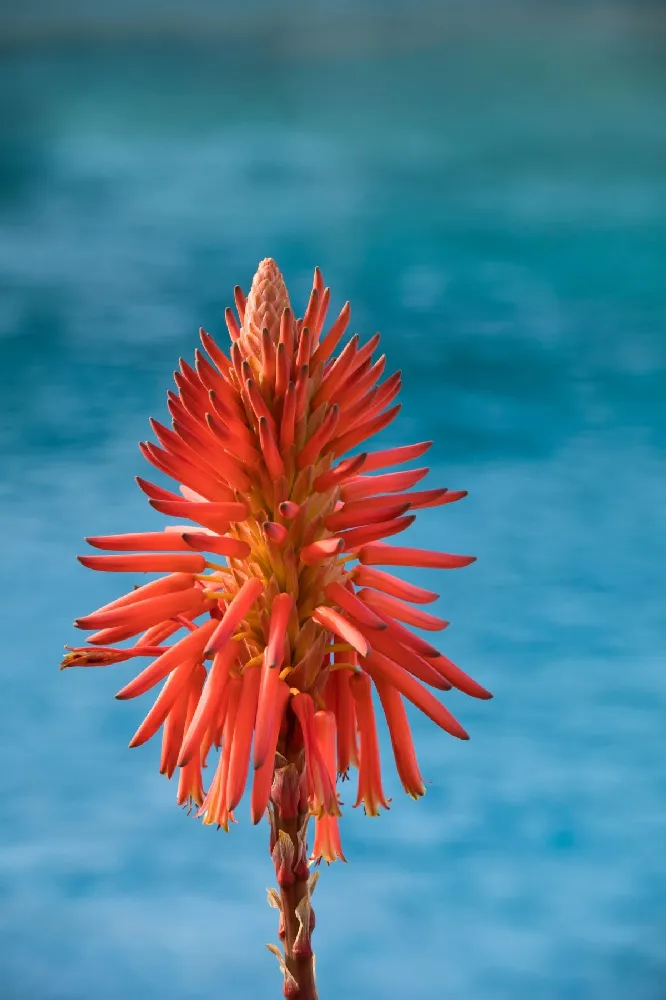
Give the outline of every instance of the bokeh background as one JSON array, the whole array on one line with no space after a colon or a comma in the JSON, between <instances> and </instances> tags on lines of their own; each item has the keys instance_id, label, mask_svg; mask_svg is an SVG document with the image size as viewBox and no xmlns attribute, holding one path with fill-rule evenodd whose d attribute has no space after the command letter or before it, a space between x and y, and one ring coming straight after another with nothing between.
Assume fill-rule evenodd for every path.
<instances>
[{"instance_id":1,"label":"bokeh background","mask_svg":"<svg viewBox=\"0 0 666 1000\"><path fill-rule=\"evenodd\" d=\"M460 573L413 572L412 579L442 591L436 610L453 621L442 648L497 695L490 704L447 695L473 739L460 745L419 717L413 723L429 794L418 804L404 798L385 753L391 811L372 821L358 814L348 785L342 835L349 863L324 870L316 893L318 973L322 997L494 1000L657 1000L666 996L666 679L664 657L666 554L666 11L663 4L491 4L224 2L94 4L5 0L0 9L0 319L2 584L0 867L0 993L5 1000L185 1000L279 996L278 968L262 943L276 940L275 915L264 902L272 876L264 828L251 829L244 806L230 835L213 832L175 808L175 788L157 774L158 745L126 750L146 704L113 701L132 666L58 674L62 645L79 639L71 620L117 595L126 579L87 572L74 561L85 534L148 529L160 523L132 481L146 470L135 443L148 435L147 416L165 417L165 393L179 355L191 357L200 324L224 340L223 312L236 282L247 288L259 259L273 255L301 309L317 262L332 290L334 306L353 301L353 331L382 332L390 366L404 370L403 414L384 435L385 445L433 438L430 484L470 490L464 503L420 513L410 544L478 554L479 563Z\"/></svg>"}]
</instances>

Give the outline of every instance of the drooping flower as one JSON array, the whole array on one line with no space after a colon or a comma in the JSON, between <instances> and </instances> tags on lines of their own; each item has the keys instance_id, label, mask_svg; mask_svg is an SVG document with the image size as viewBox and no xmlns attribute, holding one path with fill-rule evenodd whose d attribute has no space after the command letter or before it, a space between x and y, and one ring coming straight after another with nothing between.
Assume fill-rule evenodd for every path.
<instances>
[{"instance_id":1,"label":"drooping flower","mask_svg":"<svg viewBox=\"0 0 666 1000\"><path fill-rule=\"evenodd\" d=\"M467 493L445 489L414 489L429 470L386 471L422 457L431 441L370 452L365 442L389 425L399 412L400 372L383 379L386 356L373 360L380 335L363 344L356 334L338 351L351 314L347 303L324 334L330 296L318 268L303 319L294 317L282 276L272 259L260 263L248 297L235 288L236 315L228 308L225 316L231 344L228 356L203 329L194 367L182 359L167 401L173 426L150 421L157 441L139 445L147 461L176 482L178 492L138 479L153 508L176 521L163 530L87 538L92 547L114 553L78 557L89 569L162 575L75 622L80 629L95 629L86 646L69 651L62 666L99 665L147 655L152 661L117 693L120 699L134 698L163 685L130 745L142 744L162 729L161 771L170 778L179 768L178 803L196 805L205 822L227 828L251 779L251 818L256 824L270 808L274 859L282 892L307 877L304 830L308 815L316 816L314 859L342 859L336 775L359 768L357 803L371 816L389 806L382 787L375 709L381 707L388 726L398 774L407 793L416 799L424 793L404 704L407 699L450 734L467 740L466 731L427 687L442 691L455 687L478 699L491 695L410 627L439 632L449 623L421 608L438 596L377 567L461 568L474 557L420 550L385 541L409 528L417 510L458 501ZM201 774L213 747L222 748L206 792ZM299 955L295 932L287 956L286 988ZM292 903L304 910L307 891ZM301 951L310 931L299 930Z\"/></svg>"}]
</instances>

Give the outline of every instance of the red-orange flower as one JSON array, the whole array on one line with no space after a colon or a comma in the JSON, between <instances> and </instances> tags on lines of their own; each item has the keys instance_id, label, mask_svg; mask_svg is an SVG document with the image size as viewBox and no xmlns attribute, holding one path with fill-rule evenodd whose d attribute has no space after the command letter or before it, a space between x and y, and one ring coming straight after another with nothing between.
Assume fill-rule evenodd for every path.
<instances>
[{"instance_id":1,"label":"red-orange flower","mask_svg":"<svg viewBox=\"0 0 666 1000\"><path fill-rule=\"evenodd\" d=\"M413 490L429 470L382 471L423 456L431 442L342 457L388 425L399 412L400 372L382 381L386 358L373 359L379 335L362 345L357 334L335 355L350 318L348 303L323 336L329 297L318 268L304 318L294 318L282 275L269 258L260 264L247 300L239 288L235 290L236 313L225 311L231 346L228 357L204 330L194 367L182 360L167 400L173 427L151 421L158 442L139 445L148 461L178 483L179 493L138 479L155 510L189 523L170 525L164 530L87 538L92 546L115 554L80 556L82 564L96 570L166 574L76 622L80 628L95 630L87 646L68 652L62 666L99 665L147 654L155 657L116 697L133 698L164 682L156 701L129 745L141 745L163 727L162 771L170 776L180 767L178 802L195 802L205 822L228 827L252 773L251 815L257 823L269 803L274 762L288 730L305 751L305 793L310 812L318 818L314 855L330 861L341 856L335 775L359 767L358 803L372 816L388 804L382 788L372 689L374 684L388 725L398 773L406 791L415 798L424 793L403 702L406 698L452 735L465 740L468 734L423 684L444 691L454 686L477 698L491 695L407 626L438 632L448 623L419 608L438 596L374 566L463 567L474 558L426 551L383 542L409 527L418 509L458 501L466 492L441 489ZM204 792L201 773L213 745L223 748L210 787ZM118 649L111 644L134 638L134 646ZM184 634L168 647L160 644L183 629Z\"/></svg>"}]
</instances>

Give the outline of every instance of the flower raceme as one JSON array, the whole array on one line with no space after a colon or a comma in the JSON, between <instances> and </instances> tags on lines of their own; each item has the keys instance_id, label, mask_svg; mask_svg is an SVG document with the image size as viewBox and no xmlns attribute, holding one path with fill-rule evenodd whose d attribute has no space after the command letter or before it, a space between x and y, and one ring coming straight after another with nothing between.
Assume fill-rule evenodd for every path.
<instances>
[{"instance_id":1,"label":"flower raceme","mask_svg":"<svg viewBox=\"0 0 666 1000\"><path fill-rule=\"evenodd\" d=\"M318 268L303 319L294 317L282 276L272 259L260 263L247 299L238 287L225 317L231 341L228 357L204 330L194 367L182 360L167 402L173 426L150 421L157 441L139 445L148 462L178 483L178 493L138 478L153 508L176 521L162 530L87 538L92 547L111 553L78 557L90 569L161 575L75 623L93 631L86 646L69 650L62 667L106 665L141 656L151 661L116 694L123 700L163 687L129 745L138 747L162 729L161 771L170 778L179 769L178 803L196 805L204 822L228 828L251 776L250 812L255 824L265 814L289 746L298 748L304 765L296 793L305 812L316 817L313 858L342 859L336 777L358 767L358 804L371 816L388 806L382 787L373 686L387 723L399 778L407 793L417 799L424 791L405 709L406 699L454 737L468 739L464 729L431 691L456 688L478 699L491 695L411 628L436 632L449 623L422 609L438 596L379 567L461 568L474 557L421 550L386 541L409 527L417 510L458 501L466 492L418 487L428 470L383 471L421 458L432 442L345 455L388 426L399 411L400 372L383 379L386 356L373 360L379 335L362 345L357 334L336 354L350 320L348 303L324 334L329 298ZM204 792L202 772L213 746L221 750L209 788Z\"/></svg>"}]
</instances>

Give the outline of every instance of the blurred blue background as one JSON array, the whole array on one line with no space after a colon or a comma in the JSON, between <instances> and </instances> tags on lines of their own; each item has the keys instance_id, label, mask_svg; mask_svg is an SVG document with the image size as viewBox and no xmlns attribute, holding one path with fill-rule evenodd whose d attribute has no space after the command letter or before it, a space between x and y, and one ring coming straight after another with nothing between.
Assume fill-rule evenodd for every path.
<instances>
[{"instance_id":1,"label":"blurred blue background","mask_svg":"<svg viewBox=\"0 0 666 1000\"><path fill-rule=\"evenodd\" d=\"M262 942L276 940L275 914L264 902L272 877L265 826L251 829L244 806L230 835L217 834L175 808L175 788L158 775L158 743L130 752L126 746L147 706L112 700L132 666L58 674L62 644L80 641L71 620L119 594L131 580L87 572L74 561L85 534L147 529L159 523L131 478L146 471L136 446L151 414L164 419L166 390L179 355L191 357L201 324L225 342L223 311L237 282L247 288L259 259L275 256L301 312L315 263L321 265L335 305L353 301L353 328L367 337L380 329L391 369L404 369L403 414L384 436L385 445L434 438L429 484L470 490L464 503L420 513L410 544L478 554L479 562L461 573L414 572L412 578L443 593L435 609L453 621L442 648L497 695L491 704L447 696L473 738L463 745L414 717L417 746L430 792L419 804L404 798L385 752L391 811L372 821L358 814L348 785L342 832L349 864L324 869L315 897L320 996L426 1000L659 1000L666 993L666 687L664 649L666 561L666 14L663 5L471 5L407 3L191 3L187 17L174 3L94 5L32 1L0 8L0 354L4 629L1 660L0 993L5 1000L167 1000L279 996L278 969Z\"/></svg>"}]
</instances>

